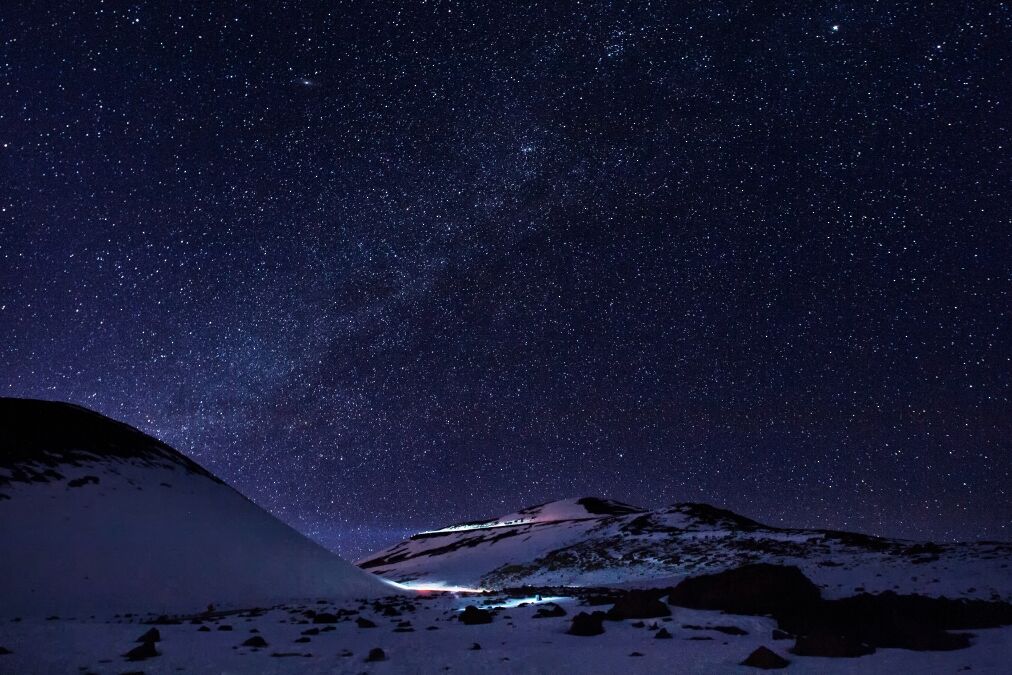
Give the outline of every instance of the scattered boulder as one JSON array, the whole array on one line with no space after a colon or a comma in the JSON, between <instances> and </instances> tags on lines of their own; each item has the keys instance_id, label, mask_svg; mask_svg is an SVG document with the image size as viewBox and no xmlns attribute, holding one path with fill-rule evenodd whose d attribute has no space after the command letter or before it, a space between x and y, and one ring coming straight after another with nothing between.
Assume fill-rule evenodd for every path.
<instances>
[{"instance_id":1,"label":"scattered boulder","mask_svg":"<svg viewBox=\"0 0 1012 675\"><path fill-rule=\"evenodd\" d=\"M375 623L368 619L361 617L356 618L356 625L360 628L376 628L377 626Z\"/></svg>"},{"instance_id":2,"label":"scattered boulder","mask_svg":"<svg viewBox=\"0 0 1012 675\"><path fill-rule=\"evenodd\" d=\"M713 626L709 629L729 635L740 636L749 634L748 632L737 626Z\"/></svg>"},{"instance_id":3,"label":"scattered boulder","mask_svg":"<svg viewBox=\"0 0 1012 675\"><path fill-rule=\"evenodd\" d=\"M221 624L223 625L218 626L217 630L220 631L232 631L233 627L231 625L225 624Z\"/></svg>"},{"instance_id":4,"label":"scattered boulder","mask_svg":"<svg viewBox=\"0 0 1012 675\"><path fill-rule=\"evenodd\" d=\"M148 642L157 642L161 640L160 631L156 628L151 628L146 632L139 637L136 641L141 643Z\"/></svg>"},{"instance_id":5,"label":"scattered boulder","mask_svg":"<svg viewBox=\"0 0 1012 675\"><path fill-rule=\"evenodd\" d=\"M470 649L474 651L481 650L481 647L479 643L473 643Z\"/></svg>"},{"instance_id":6,"label":"scattered boulder","mask_svg":"<svg viewBox=\"0 0 1012 675\"><path fill-rule=\"evenodd\" d=\"M205 625L201 625L197 630L197 632L210 632L211 629L209 627Z\"/></svg>"},{"instance_id":7,"label":"scattered boulder","mask_svg":"<svg viewBox=\"0 0 1012 675\"><path fill-rule=\"evenodd\" d=\"M901 648L921 651L954 650L970 646L970 635L946 631L973 628L988 628L1012 623L1012 606L1007 603L972 600L955 600L886 592L877 595L865 594L824 602L814 611L780 620L781 628L797 635L828 634L846 635L873 647L888 648Z\"/></svg>"},{"instance_id":8,"label":"scattered boulder","mask_svg":"<svg viewBox=\"0 0 1012 675\"><path fill-rule=\"evenodd\" d=\"M798 637L791 652L800 656L819 656L841 658L850 658L863 656L876 652L874 647L863 642L851 635L827 633L823 632Z\"/></svg>"},{"instance_id":9,"label":"scattered boulder","mask_svg":"<svg viewBox=\"0 0 1012 675\"><path fill-rule=\"evenodd\" d=\"M303 636L294 640L293 642L302 644L303 643L309 643L311 640L311 638L304 636Z\"/></svg>"},{"instance_id":10,"label":"scattered boulder","mask_svg":"<svg viewBox=\"0 0 1012 675\"><path fill-rule=\"evenodd\" d=\"M673 637L671 633L665 628L662 628L654 635L655 639L672 639Z\"/></svg>"},{"instance_id":11,"label":"scattered boulder","mask_svg":"<svg viewBox=\"0 0 1012 675\"><path fill-rule=\"evenodd\" d=\"M0 655L8 655L13 653L12 651L2 646L0 646Z\"/></svg>"},{"instance_id":12,"label":"scattered boulder","mask_svg":"<svg viewBox=\"0 0 1012 675\"><path fill-rule=\"evenodd\" d=\"M67 484L70 487L74 488L81 487L88 484L98 484L100 481L99 477L92 475L87 475L77 479L69 480Z\"/></svg>"},{"instance_id":13,"label":"scattered boulder","mask_svg":"<svg viewBox=\"0 0 1012 675\"><path fill-rule=\"evenodd\" d=\"M470 625L487 624L492 623L492 612L480 609L473 605L468 605L459 616L459 620L466 625Z\"/></svg>"},{"instance_id":14,"label":"scattered boulder","mask_svg":"<svg viewBox=\"0 0 1012 675\"><path fill-rule=\"evenodd\" d=\"M375 662L384 661L388 659L383 649L377 647L370 650L365 660L367 662Z\"/></svg>"},{"instance_id":15,"label":"scattered boulder","mask_svg":"<svg viewBox=\"0 0 1012 675\"><path fill-rule=\"evenodd\" d=\"M243 642L241 646L247 647L260 648L266 647L269 645L262 636L256 635L249 638Z\"/></svg>"},{"instance_id":16,"label":"scattered boulder","mask_svg":"<svg viewBox=\"0 0 1012 675\"><path fill-rule=\"evenodd\" d=\"M776 617L796 614L807 610L821 601L820 590L796 567L761 563L748 565L718 573L688 578L679 583L671 592L668 601L672 604L691 608L720 610L731 613L759 615L770 614Z\"/></svg>"},{"instance_id":17,"label":"scattered boulder","mask_svg":"<svg viewBox=\"0 0 1012 675\"><path fill-rule=\"evenodd\" d=\"M548 603L548 604L538 609L532 618L538 619L543 618L550 618L566 616L567 613L564 608L554 603Z\"/></svg>"},{"instance_id":18,"label":"scattered boulder","mask_svg":"<svg viewBox=\"0 0 1012 675\"><path fill-rule=\"evenodd\" d=\"M598 611L591 614L585 612L581 612L573 617L571 626L568 632L570 635L583 636L595 636L604 633L603 620L606 614Z\"/></svg>"},{"instance_id":19,"label":"scattered boulder","mask_svg":"<svg viewBox=\"0 0 1012 675\"><path fill-rule=\"evenodd\" d=\"M130 661L138 661L159 656L160 654L155 648L154 642L144 642L124 654L125 658Z\"/></svg>"},{"instance_id":20,"label":"scattered boulder","mask_svg":"<svg viewBox=\"0 0 1012 675\"><path fill-rule=\"evenodd\" d=\"M339 619L336 615L330 613L322 612L320 613L313 613L312 620L314 624L330 624L337 623Z\"/></svg>"},{"instance_id":21,"label":"scattered boulder","mask_svg":"<svg viewBox=\"0 0 1012 675\"><path fill-rule=\"evenodd\" d=\"M658 598L658 592L642 591L630 591L617 599L613 607L608 612L606 617L610 620L636 619L665 617L670 616L671 612L668 606Z\"/></svg>"},{"instance_id":22,"label":"scattered boulder","mask_svg":"<svg viewBox=\"0 0 1012 675\"><path fill-rule=\"evenodd\" d=\"M778 669L787 667L790 662L776 653L764 646L760 646L749 655L740 665L762 669Z\"/></svg>"},{"instance_id":23,"label":"scattered boulder","mask_svg":"<svg viewBox=\"0 0 1012 675\"><path fill-rule=\"evenodd\" d=\"M321 631L317 628L311 628L301 632L301 635L306 636L312 636L319 635Z\"/></svg>"}]
</instances>

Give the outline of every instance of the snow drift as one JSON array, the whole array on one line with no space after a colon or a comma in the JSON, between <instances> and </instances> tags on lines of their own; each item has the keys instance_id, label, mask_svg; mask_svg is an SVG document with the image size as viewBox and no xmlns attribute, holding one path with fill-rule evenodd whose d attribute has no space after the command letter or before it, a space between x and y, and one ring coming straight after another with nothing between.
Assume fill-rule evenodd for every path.
<instances>
[{"instance_id":1,"label":"snow drift","mask_svg":"<svg viewBox=\"0 0 1012 675\"><path fill-rule=\"evenodd\" d=\"M0 397L0 615L106 615L113 612L192 612L215 606L249 606L303 598L341 598L385 595L396 591L389 584L354 567L268 514L209 472L161 442L133 428L76 405Z\"/></svg>"}]
</instances>

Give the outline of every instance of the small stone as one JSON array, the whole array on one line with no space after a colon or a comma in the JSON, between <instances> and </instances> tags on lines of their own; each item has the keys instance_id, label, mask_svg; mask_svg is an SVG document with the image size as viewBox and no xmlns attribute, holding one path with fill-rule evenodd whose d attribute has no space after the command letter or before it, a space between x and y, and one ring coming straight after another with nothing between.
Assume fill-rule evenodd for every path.
<instances>
[{"instance_id":1,"label":"small stone","mask_svg":"<svg viewBox=\"0 0 1012 675\"><path fill-rule=\"evenodd\" d=\"M384 661L388 659L383 649L377 647L370 650L365 660L367 662L375 662Z\"/></svg>"},{"instance_id":2,"label":"small stone","mask_svg":"<svg viewBox=\"0 0 1012 675\"><path fill-rule=\"evenodd\" d=\"M144 643L147 642L157 642L161 640L160 631L156 628L151 628L137 639L136 642Z\"/></svg>"},{"instance_id":3,"label":"small stone","mask_svg":"<svg viewBox=\"0 0 1012 675\"><path fill-rule=\"evenodd\" d=\"M572 618L572 623L569 632L570 635L583 636L595 636L604 633L603 623L604 612L594 612L592 615L585 612L581 612Z\"/></svg>"},{"instance_id":4,"label":"small stone","mask_svg":"<svg viewBox=\"0 0 1012 675\"><path fill-rule=\"evenodd\" d=\"M760 646L749 655L741 664L750 667L764 669L778 669L787 667L790 662L764 646Z\"/></svg>"},{"instance_id":5,"label":"small stone","mask_svg":"<svg viewBox=\"0 0 1012 675\"><path fill-rule=\"evenodd\" d=\"M159 656L153 642L145 642L123 654L125 658L130 661L138 661Z\"/></svg>"},{"instance_id":6,"label":"small stone","mask_svg":"<svg viewBox=\"0 0 1012 675\"><path fill-rule=\"evenodd\" d=\"M471 625L488 624L492 623L492 613L486 610L482 610L473 605L468 605L463 612L460 613L459 620L466 625Z\"/></svg>"}]
</instances>

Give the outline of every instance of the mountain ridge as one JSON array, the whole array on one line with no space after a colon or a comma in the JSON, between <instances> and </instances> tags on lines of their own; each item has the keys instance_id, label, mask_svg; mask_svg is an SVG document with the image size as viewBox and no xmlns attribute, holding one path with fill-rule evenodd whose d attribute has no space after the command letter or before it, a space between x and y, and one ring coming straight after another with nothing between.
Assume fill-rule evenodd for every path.
<instances>
[{"instance_id":1,"label":"mountain ridge","mask_svg":"<svg viewBox=\"0 0 1012 675\"><path fill-rule=\"evenodd\" d=\"M653 510L591 496L546 502L502 516L423 532L358 561L359 566L383 577L418 586L447 586L492 589L523 586L657 585L688 576L715 572L756 561L800 566L834 593L858 592L871 588L994 599L1012 597L1012 579L1006 570L1012 561L1012 544L1001 542L932 543L829 529L769 526L732 511L701 502L681 502ZM604 504L603 513L592 513L597 504Z\"/></svg>"}]
</instances>

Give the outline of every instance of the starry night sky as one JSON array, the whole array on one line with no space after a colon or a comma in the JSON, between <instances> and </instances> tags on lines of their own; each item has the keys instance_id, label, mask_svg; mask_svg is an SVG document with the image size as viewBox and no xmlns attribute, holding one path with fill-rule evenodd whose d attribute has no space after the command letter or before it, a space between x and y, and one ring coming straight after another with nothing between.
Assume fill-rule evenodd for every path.
<instances>
[{"instance_id":1,"label":"starry night sky","mask_svg":"<svg viewBox=\"0 0 1012 675\"><path fill-rule=\"evenodd\" d=\"M1009 82L1012 8L1001 2L549 2L533 4L433 2L4 2L0 10L0 389L2 394L72 401L133 424L182 450L292 525L352 558L412 532L563 497L597 494L645 506L704 500L773 524L845 528L912 538L1012 539L1009 293L1012 244Z\"/></svg>"}]
</instances>

